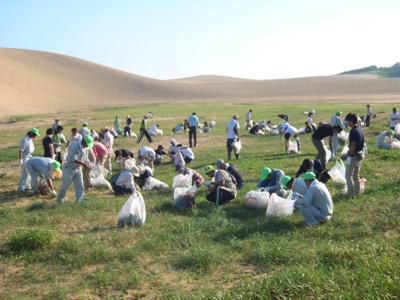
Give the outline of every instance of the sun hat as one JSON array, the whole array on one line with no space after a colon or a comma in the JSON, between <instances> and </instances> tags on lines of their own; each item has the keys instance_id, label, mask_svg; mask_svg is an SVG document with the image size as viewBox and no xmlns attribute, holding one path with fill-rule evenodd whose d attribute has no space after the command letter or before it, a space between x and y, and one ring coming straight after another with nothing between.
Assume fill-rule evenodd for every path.
<instances>
[{"instance_id":1,"label":"sun hat","mask_svg":"<svg viewBox=\"0 0 400 300\"><path fill-rule=\"evenodd\" d=\"M336 110L336 115L338 115L342 114L342 111L338 110Z\"/></svg>"},{"instance_id":2,"label":"sun hat","mask_svg":"<svg viewBox=\"0 0 400 300\"><path fill-rule=\"evenodd\" d=\"M54 161L51 163L54 168L55 171L60 171L61 170L60 166L61 166L59 162L58 161Z\"/></svg>"},{"instance_id":3,"label":"sun hat","mask_svg":"<svg viewBox=\"0 0 400 300\"><path fill-rule=\"evenodd\" d=\"M291 177L289 176L284 176L281 181L284 188L286 188L288 183L291 179Z\"/></svg>"},{"instance_id":4,"label":"sun hat","mask_svg":"<svg viewBox=\"0 0 400 300\"><path fill-rule=\"evenodd\" d=\"M135 166L129 169L129 170L135 177L139 177L140 175L140 171L139 167Z\"/></svg>"},{"instance_id":5,"label":"sun hat","mask_svg":"<svg viewBox=\"0 0 400 300\"><path fill-rule=\"evenodd\" d=\"M83 122L82 126L88 126L88 123L87 122Z\"/></svg>"},{"instance_id":6,"label":"sun hat","mask_svg":"<svg viewBox=\"0 0 400 300\"><path fill-rule=\"evenodd\" d=\"M40 135L38 129L34 128L33 128L29 131L35 134L36 136L40 137Z\"/></svg>"},{"instance_id":7,"label":"sun hat","mask_svg":"<svg viewBox=\"0 0 400 300\"><path fill-rule=\"evenodd\" d=\"M204 174L208 174L210 172L215 170L215 169L214 167L210 165L206 165L203 169Z\"/></svg>"},{"instance_id":8,"label":"sun hat","mask_svg":"<svg viewBox=\"0 0 400 300\"><path fill-rule=\"evenodd\" d=\"M216 166L219 170L220 168L223 163L224 165L224 160L220 159L216 162Z\"/></svg>"},{"instance_id":9,"label":"sun hat","mask_svg":"<svg viewBox=\"0 0 400 300\"><path fill-rule=\"evenodd\" d=\"M89 135L86 135L84 138L84 140L86 143L88 147L92 148L93 146L93 137Z\"/></svg>"},{"instance_id":10,"label":"sun hat","mask_svg":"<svg viewBox=\"0 0 400 300\"><path fill-rule=\"evenodd\" d=\"M272 170L269 168L268 167L264 167L261 171L261 173L260 180L264 180L271 174Z\"/></svg>"},{"instance_id":11,"label":"sun hat","mask_svg":"<svg viewBox=\"0 0 400 300\"><path fill-rule=\"evenodd\" d=\"M306 172L303 177L304 180L314 180L316 177L315 173L313 172Z\"/></svg>"},{"instance_id":12,"label":"sun hat","mask_svg":"<svg viewBox=\"0 0 400 300\"><path fill-rule=\"evenodd\" d=\"M170 141L170 143L175 143L177 141L173 138L171 138Z\"/></svg>"},{"instance_id":13,"label":"sun hat","mask_svg":"<svg viewBox=\"0 0 400 300\"><path fill-rule=\"evenodd\" d=\"M389 135L389 137L393 137L394 133L394 130L390 130Z\"/></svg>"}]
</instances>

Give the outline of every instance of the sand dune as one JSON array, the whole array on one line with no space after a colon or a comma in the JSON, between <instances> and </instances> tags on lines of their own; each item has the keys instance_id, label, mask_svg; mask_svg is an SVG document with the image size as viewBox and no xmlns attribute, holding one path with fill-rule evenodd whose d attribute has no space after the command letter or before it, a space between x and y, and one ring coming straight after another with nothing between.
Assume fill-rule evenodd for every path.
<instances>
[{"instance_id":1,"label":"sand dune","mask_svg":"<svg viewBox=\"0 0 400 300\"><path fill-rule=\"evenodd\" d=\"M75 111L89 108L128 105L143 103L170 101L218 101L249 102L253 103L278 101L290 103L297 102L328 101L398 102L400 98L400 78L392 79L380 79L373 76L330 76L272 80L254 80L210 75L171 80L157 80L128 73L72 57L52 53L28 50L0 48L0 102L1 106L0 117L64 111Z\"/></svg>"}]
</instances>

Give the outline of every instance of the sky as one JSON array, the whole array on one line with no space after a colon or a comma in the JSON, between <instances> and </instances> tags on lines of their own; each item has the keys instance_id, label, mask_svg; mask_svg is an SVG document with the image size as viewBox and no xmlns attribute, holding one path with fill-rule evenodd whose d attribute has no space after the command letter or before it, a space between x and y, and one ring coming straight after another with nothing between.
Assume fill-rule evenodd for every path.
<instances>
[{"instance_id":1,"label":"sky","mask_svg":"<svg viewBox=\"0 0 400 300\"><path fill-rule=\"evenodd\" d=\"M373 65L380 67L389 67L400 61L399 16L400 0L201 0L8 0L0 0L0 47L38 50L62 54L86 60L138 75L158 79L172 79L203 75L218 75L254 79L274 79L329 75Z\"/></svg>"}]
</instances>

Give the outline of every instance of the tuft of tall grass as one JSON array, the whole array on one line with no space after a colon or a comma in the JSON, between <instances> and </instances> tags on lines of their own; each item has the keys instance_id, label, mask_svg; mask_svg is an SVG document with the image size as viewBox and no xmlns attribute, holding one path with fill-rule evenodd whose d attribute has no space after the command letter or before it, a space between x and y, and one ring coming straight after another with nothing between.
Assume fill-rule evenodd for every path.
<instances>
[{"instance_id":1,"label":"tuft of tall grass","mask_svg":"<svg viewBox=\"0 0 400 300\"><path fill-rule=\"evenodd\" d=\"M42 228L33 228L31 229L18 229L12 234L8 245L11 251L19 252L36 250L48 247L54 244L57 238L57 234L54 230Z\"/></svg>"}]
</instances>

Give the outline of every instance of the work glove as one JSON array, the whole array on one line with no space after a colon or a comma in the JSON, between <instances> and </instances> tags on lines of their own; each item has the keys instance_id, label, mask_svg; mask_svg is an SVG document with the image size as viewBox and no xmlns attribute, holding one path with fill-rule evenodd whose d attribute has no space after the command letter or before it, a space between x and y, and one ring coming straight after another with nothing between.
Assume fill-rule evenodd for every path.
<instances>
[{"instance_id":1,"label":"work glove","mask_svg":"<svg viewBox=\"0 0 400 300\"><path fill-rule=\"evenodd\" d=\"M299 193L295 192L292 194L292 199L295 200L297 200L299 197Z\"/></svg>"},{"instance_id":2,"label":"work glove","mask_svg":"<svg viewBox=\"0 0 400 300\"><path fill-rule=\"evenodd\" d=\"M56 197L57 195L56 191L54 190L50 190L50 194L52 198Z\"/></svg>"},{"instance_id":3,"label":"work glove","mask_svg":"<svg viewBox=\"0 0 400 300\"><path fill-rule=\"evenodd\" d=\"M20 158L18 161L19 166L22 166L23 162L22 158L21 160Z\"/></svg>"},{"instance_id":4,"label":"work glove","mask_svg":"<svg viewBox=\"0 0 400 300\"><path fill-rule=\"evenodd\" d=\"M332 151L330 159L333 160L334 160L335 156L333 152Z\"/></svg>"},{"instance_id":5,"label":"work glove","mask_svg":"<svg viewBox=\"0 0 400 300\"><path fill-rule=\"evenodd\" d=\"M206 181L203 183L207 186L210 186L211 185L211 181Z\"/></svg>"}]
</instances>

